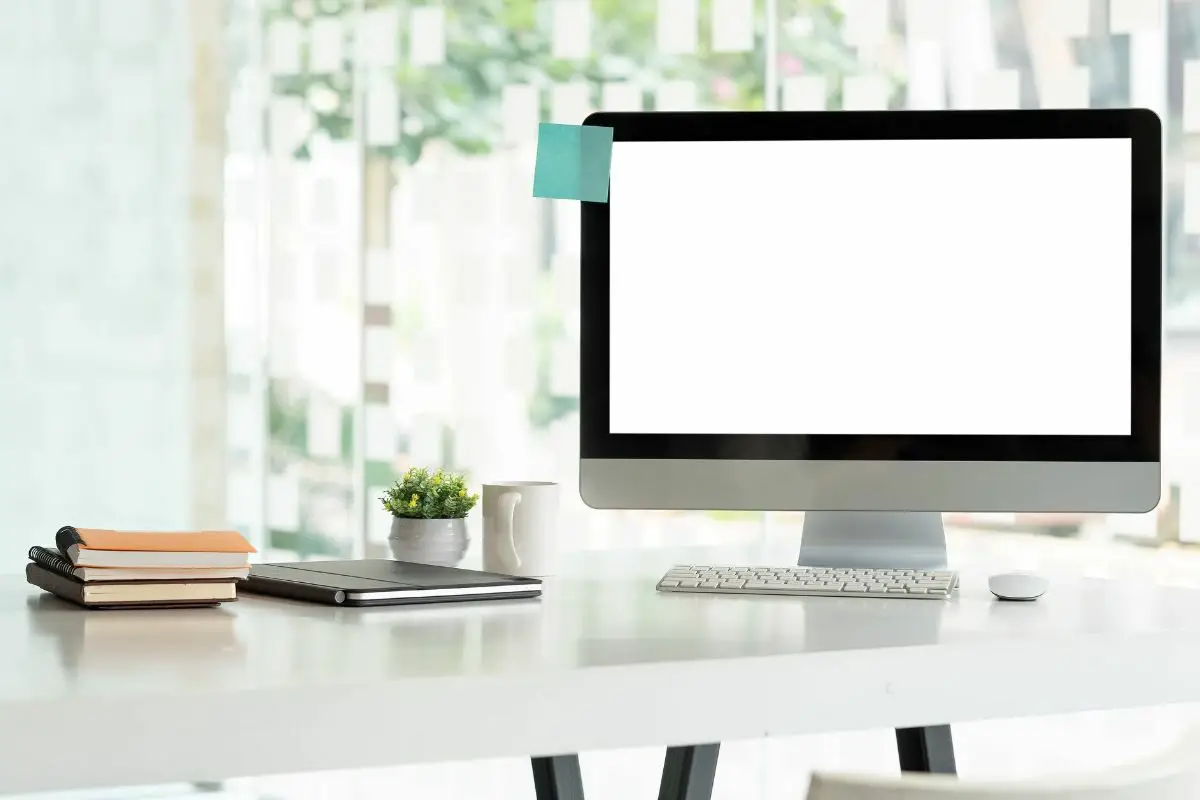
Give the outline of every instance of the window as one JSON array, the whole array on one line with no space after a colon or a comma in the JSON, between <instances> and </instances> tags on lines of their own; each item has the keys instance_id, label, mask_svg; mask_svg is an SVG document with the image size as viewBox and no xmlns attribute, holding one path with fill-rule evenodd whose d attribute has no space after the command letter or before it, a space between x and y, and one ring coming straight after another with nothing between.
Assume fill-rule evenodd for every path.
<instances>
[{"instance_id":1,"label":"window","mask_svg":"<svg viewBox=\"0 0 1200 800\"><path fill-rule=\"evenodd\" d=\"M538 120L578 121L591 109L854 109L1147 106L1161 113L1167 133L1166 493L1160 512L1143 518L977 517L953 521L990 529L1017 526L1070 536L1080 529L1197 541L1186 500L1200 470L1196 413L1200 203L1200 1L846 0L492 0L469 4L399 0L240 0L192 20L174 5L129 4L145 17L93 26L65 0L6 6L7 58L17 67L0 80L0 96L25 110L0 138L10 153L2 196L11 221L0 241L7 374L4 490L9 530L48 531L67 520L149 527L234 524L279 558L379 552L389 523L377 495L409 464L445 464L468 470L475 480L532 477L563 480L568 528L580 547L792 536L801 515L634 513L591 512L575 497L578 305L578 217L572 204L532 199L529 186ZM208 66L218 51L227 77Z\"/></svg>"}]
</instances>

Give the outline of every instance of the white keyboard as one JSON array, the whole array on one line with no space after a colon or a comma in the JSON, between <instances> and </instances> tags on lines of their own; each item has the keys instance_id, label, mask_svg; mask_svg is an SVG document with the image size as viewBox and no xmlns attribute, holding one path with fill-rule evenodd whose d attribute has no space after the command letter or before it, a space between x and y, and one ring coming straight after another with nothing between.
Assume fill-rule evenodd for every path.
<instances>
[{"instance_id":1,"label":"white keyboard","mask_svg":"<svg viewBox=\"0 0 1200 800\"><path fill-rule=\"evenodd\" d=\"M668 592L802 596L875 597L943 600L949 598L958 586L957 572L945 570L867 569L840 568L681 565L671 568L658 583L657 590Z\"/></svg>"}]
</instances>

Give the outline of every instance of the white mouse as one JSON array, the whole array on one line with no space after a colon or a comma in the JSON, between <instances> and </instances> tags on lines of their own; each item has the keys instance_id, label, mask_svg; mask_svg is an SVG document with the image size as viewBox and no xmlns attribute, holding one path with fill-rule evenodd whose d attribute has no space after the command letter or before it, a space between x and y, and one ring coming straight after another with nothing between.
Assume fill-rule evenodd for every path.
<instances>
[{"instance_id":1,"label":"white mouse","mask_svg":"<svg viewBox=\"0 0 1200 800\"><path fill-rule=\"evenodd\" d=\"M1048 587L1047 580L1039 576L1022 573L1007 573L991 576L988 581L989 590L1000 600L1015 601L1029 601L1034 600L1043 595Z\"/></svg>"}]
</instances>

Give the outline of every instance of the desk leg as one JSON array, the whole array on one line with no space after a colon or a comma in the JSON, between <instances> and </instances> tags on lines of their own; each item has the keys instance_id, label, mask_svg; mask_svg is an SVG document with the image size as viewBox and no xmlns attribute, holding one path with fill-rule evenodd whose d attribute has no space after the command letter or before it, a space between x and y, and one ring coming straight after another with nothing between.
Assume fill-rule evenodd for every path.
<instances>
[{"instance_id":1,"label":"desk leg","mask_svg":"<svg viewBox=\"0 0 1200 800\"><path fill-rule=\"evenodd\" d=\"M941 725L916 728L895 729L901 771L945 774L956 775L956 767L950 725Z\"/></svg>"},{"instance_id":2,"label":"desk leg","mask_svg":"<svg viewBox=\"0 0 1200 800\"><path fill-rule=\"evenodd\" d=\"M578 754L531 758L536 800L585 800Z\"/></svg>"},{"instance_id":3,"label":"desk leg","mask_svg":"<svg viewBox=\"0 0 1200 800\"><path fill-rule=\"evenodd\" d=\"M666 752L660 785L659 800L710 800L712 794L720 744L711 744L669 747Z\"/></svg>"}]
</instances>

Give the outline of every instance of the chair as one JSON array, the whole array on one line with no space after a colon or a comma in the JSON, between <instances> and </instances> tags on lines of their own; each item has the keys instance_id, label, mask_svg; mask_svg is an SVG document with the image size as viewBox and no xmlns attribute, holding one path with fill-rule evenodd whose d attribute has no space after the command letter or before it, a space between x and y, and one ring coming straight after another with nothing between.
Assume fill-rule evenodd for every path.
<instances>
[{"instance_id":1,"label":"chair","mask_svg":"<svg viewBox=\"0 0 1200 800\"><path fill-rule=\"evenodd\" d=\"M995 783L960 780L952 776L908 773L897 776L859 776L824 773L813 773L806 800L1200 800L1200 729L1195 729L1168 752L1144 761L1082 777L1042 779L1032 782Z\"/></svg>"}]
</instances>

